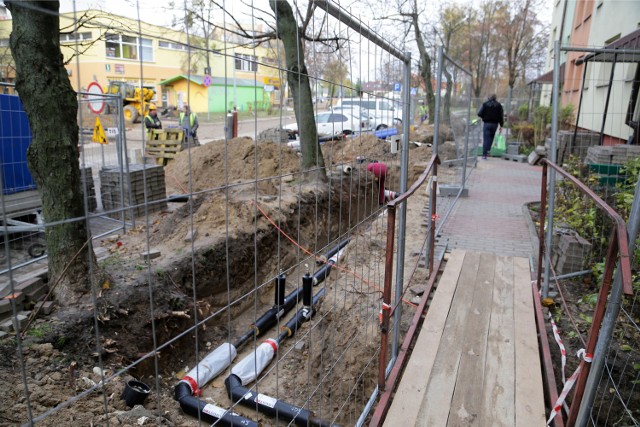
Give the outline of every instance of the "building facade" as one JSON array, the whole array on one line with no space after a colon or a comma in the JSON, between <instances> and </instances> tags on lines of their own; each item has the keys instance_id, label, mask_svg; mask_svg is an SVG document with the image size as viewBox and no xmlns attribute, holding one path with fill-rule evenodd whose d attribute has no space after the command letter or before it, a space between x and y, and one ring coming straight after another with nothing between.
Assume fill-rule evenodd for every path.
<instances>
[{"instance_id":1,"label":"building facade","mask_svg":"<svg viewBox=\"0 0 640 427\"><path fill-rule=\"evenodd\" d=\"M634 79L640 58L621 57L615 58L604 55L594 55L587 52L560 52L561 72L561 85L560 92L562 105L572 104L578 113L577 124L579 128L604 134L603 144L623 143L633 139L634 128L628 124L628 113L634 86ZM554 63L553 47L556 40L560 40L560 46L578 48L640 48L640 4L636 1L614 0L554 0L554 10L547 59L547 71L552 72ZM551 86L547 85L541 96L541 105L551 105ZM637 115L638 108L631 107Z\"/></svg>"},{"instance_id":2,"label":"building facade","mask_svg":"<svg viewBox=\"0 0 640 427\"><path fill-rule=\"evenodd\" d=\"M219 102L192 102L188 98L191 94L191 90L176 90L175 85L160 84L182 75L204 77L208 63L212 77L219 86L221 78L230 86L235 86L237 95L238 80L244 85L251 79L254 93L260 93L255 105L277 105L280 100L280 77L274 53L267 47L259 46L255 48L213 40L209 42L209 51L203 48L205 44L202 39L182 32L142 22L97 10L60 14L60 40L66 68L72 87L77 91L85 91L92 82L99 83L105 92L110 81L123 81L138 86L154 89L156 94L152 101L161 106L167 107L190 103L203 109L192 109L197 112L214 111L209 108L220 109ZM9 47L12 20L0 20L0 81L14 83L15 71ZM249 108L249 101L245 101L239 108Z\"/></svg>"}]
</instances>

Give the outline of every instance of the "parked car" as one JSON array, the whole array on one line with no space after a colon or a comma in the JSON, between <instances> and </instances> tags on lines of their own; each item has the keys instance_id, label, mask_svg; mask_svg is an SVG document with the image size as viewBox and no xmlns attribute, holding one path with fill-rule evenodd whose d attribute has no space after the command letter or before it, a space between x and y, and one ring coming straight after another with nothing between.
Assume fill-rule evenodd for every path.
<instances>
[{"instance_id":1,"label":"parked car","mask_svg":"<svg viewBox=\"0 0 640 427\"><path fill-rule=\"evenodd\" d=\"M318 136L330 136L339 134L346 135L367 131L371 129L369 120L365 117L362 117L347 111L336 112L329 111L316 114L315 118L318 132ZM286 130L299 133L297 122L283 127Z\"/></svg>"},{"instance_id":2,"label":"parked car","mask_svg":"<svg viewBox=\"0 0 640 427\"><path fill-rule=\"evenodd\" d=\"M375 129L377 130L392 126L398 126L402 124L402 111L400 108L396 108L391 100L380 98L339 98L335 104L335 107L358 106L362 108L366 108L370 114L374 116L376 125Z\"/></svg>"},{"instance_id":3,"label":"parked car","mask_svg":"<svg viewBox=\"0 0 640 427\"><path fill-rule=\"evenodd\" d=\"M375 116L365 108L357 105L348 105L346 106L338 106L330 107L330 110L337 113L346 112L360 117L365 120L369 122L369 130L378 129L378 124Z\"/></svg>"}]
</instances>

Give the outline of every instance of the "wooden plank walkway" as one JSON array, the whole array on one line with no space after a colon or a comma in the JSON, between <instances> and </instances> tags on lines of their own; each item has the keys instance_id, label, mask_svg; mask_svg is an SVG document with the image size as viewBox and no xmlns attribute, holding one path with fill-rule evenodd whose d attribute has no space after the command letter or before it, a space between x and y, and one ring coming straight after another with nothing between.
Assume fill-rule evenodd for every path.
<instances>
[{"instance_id":1,"label":"wooden plank walkway","mask_svg":"<svg viewBox=\"0 0 640 427\"><path fill-rule=\"evenodd\" d=\"M384 426L545 426L544 396L529 270L528 259L485 253L454 250L445 268L412 353L385 420Z\"/></svg>"}]
</instances>

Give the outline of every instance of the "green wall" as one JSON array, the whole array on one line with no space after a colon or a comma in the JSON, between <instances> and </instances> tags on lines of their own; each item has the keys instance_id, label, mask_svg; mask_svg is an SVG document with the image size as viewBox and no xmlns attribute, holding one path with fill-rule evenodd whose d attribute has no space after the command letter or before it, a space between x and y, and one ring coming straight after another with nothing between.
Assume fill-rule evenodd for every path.
<instances>
[{"instance_id":1,"label":"green wall","mask_svg":"<svg viewBox=\"0 0 640 427\"><path fill-rule=\"evenodd\" d=\"M237 101L237 107L238 111L247 111L250 109L255 110L257 104L259 110L265 110L269 105L269 93L265 92L262 87L257 87L237 86L235 90ZM220 85L211 85L208 92L210 112L224 112L233 108L234 92L233 84L226 87L226 99L225 96L225 87Z\"/></svg>"}]
</instances>

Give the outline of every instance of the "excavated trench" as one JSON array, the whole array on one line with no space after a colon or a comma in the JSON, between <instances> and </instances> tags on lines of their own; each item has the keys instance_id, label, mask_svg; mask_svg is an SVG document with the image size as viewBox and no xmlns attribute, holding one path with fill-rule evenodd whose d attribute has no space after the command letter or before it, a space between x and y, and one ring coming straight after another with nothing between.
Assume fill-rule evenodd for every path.
<instances>
[{"instance_id":1,"label":"excavated trench","mask_svg":"<svg viewBox=\"0 0 640 427\"><path fill-rule=\"evenodd\" d=\"M254 234L253 224L247 224L246 231L234 233L228 240L220 239L214 244L196 251L193 264L190 256L180 259L172 266L155 275L154 291L156 302L155 330L158 343L166 342L193 326L196 314L199 321L216 313L214 317L198 329L198 357L202 357L213 344L235 339L251 328L255 313L259 315L273 305L274 280L279 269L290 270L305 255L285 238L273 227L261 228ZM355 179L335 179L331 191L299 197L299 202L288 207L286 218L278 224L284 232L300 240L301 245L319 251L336 243L346 230L366 219L377 206L371 194L371 183ZM157 362L161 374L174 373L185 366L193 366L196 362L195 329L169 345L167 350L161 350ZM140 318L145 324L135 341L136 352L129 351L132 360L153 348L151 321ZM156 362L152 357L136 365L133 374L141 378L155 376ZM257 309L254 313L256 297L241 298L263 283L267 283L257 293ZM287 293L301 285L289 281ZM193 300L193 283L197 297L195 306ZM143 294L140 303L145 304ZM228 307L229 301L236 303ZM253 314L242 316L249 311Z\"/></svg>"}]
</instances>

